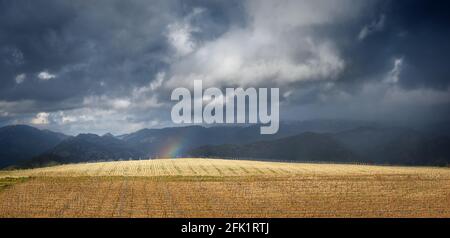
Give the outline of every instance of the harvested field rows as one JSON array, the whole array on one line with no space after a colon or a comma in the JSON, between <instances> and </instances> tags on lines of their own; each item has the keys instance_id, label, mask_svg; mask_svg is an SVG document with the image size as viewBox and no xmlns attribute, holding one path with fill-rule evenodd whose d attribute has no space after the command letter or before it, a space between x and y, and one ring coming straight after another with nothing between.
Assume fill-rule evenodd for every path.
<instances>
[{"instance_id":1,"label":"harvested field rows","mask_svg":"<svg viewBox=\"0 0 450 238\"><path fill-rule=\"evenodd\" d=\"M0 217L450 217L450 170L446 168L420 168L349 165L273 163L265 162L189 159L174 160L135 161L66 165L31 170L0 172L0 180L9 180L13 177L28 177L28 179L17 179L16 183L5 187L0 193Z\"/></svg>"},{"instance_id":2,"label":"harvested field rows","mask_svg":"<svg viewBox=\"0 0 450 238\"><path fill-rule=\"evenodd\" d=\"M404 175L417 176L431 178L450 178L450 170L441 168L427 167L372 166L345 164L319 164L297 163L264 162L256 161L227 160L213 159L162 159L160 160L120 161L108 162L73 164L56 166L26 170L4 171L0 171L0 177L72 177L95 176L130 176L134 177L163 176L210 176L214 177L245 176L281 177L290 176L339 176L337 175L350 176L354 175L363 176L374 176L381 175L385 176L398 175Z\"/></svg>"}]
</instances>

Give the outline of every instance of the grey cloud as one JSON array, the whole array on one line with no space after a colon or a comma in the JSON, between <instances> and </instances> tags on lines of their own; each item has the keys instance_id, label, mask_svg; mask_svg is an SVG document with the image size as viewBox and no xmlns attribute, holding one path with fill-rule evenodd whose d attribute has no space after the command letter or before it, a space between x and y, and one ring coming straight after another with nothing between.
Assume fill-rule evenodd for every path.
<instances>
[{"instance_id":1,"label":"grey cloud","mask_svg":"<svg viewBox=\"0 0 450 238\"><path fill-rule=\"evenodd\" d=\"M190 85L192 79L203 79L205 85L218 87L235 86L280 87L283 103L282 118L341 117L409 117L425 113L446 116L449 90L447 58L449 54L450 20L444 3L416 1L370 0L268 1L134 0L129 1L111 0L88 1L32 0L14 1L0 0L0 124L42 122L39 126L57 129L71 133L95 131L122 133L144 127L156 127L170 125L170 92L174 87Z\"/></svg>"},{"instance_id":2,"label":"grey cloud","mask_svg":"<svg viewBox=\"0 0 450 238\"><path fill-rule=\"evenodd\" d=\"M379 19L373 21L369 24L364 26L361 30L358 35L358 39L360 40L364 40L367 37L372 34L383 30L385 23L386 19L385 15L381 15L379 18Z\"/></svg>"}]
</instances>

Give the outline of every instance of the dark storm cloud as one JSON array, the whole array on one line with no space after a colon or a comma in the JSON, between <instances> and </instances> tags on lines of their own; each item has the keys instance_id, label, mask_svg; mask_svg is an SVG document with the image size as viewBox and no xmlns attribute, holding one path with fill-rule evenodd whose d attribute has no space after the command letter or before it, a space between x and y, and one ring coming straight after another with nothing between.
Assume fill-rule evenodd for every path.
<instances>
[{"instance_id":1,"label":"dark storm cloud","mask_svg":"<svg viewBox=\"0 0 450 238\"><path fill-rule=\"evenodd\" d=\"M446 89L449 85L450 81L448 77L450 70L448 66L448 58L450 54L450 45L447 43L450 38L450 30L449 26L450 22L450 4L446 2L407 1L402 3L397 3L390 12L397 24L396 28L399 30L401 40L396 45L407 60L408 67L405 71L405 76L408 80L402 82L406 86L416 87L427 86L439 89Z\"/></svg>"},{"instance_id":2,"label":"dark storm cloud","mask_svg":"<svg viewBox=\"0 0 450 238\"><path fill-rule=\"evenodd\" d=\"M158 94L151 91L153 81L169 66L174 56L173 47L167 40L168 25L181 22L196 9L200 9L203 13L194 16L187 22L202 30L191 32L197 44L218 37L233 25L245 24L242 6L239 1L146 1L142 0L122 1L64 1L54 0L34 1L30 0L16 1L0 1L0 115L3 123L29 123L38 113L43 112L49 123L60 121L79 123L80 126L72 125L76 129L62 128L74 133L83 128L87 131L96 125L91 117L85 114L97 115L98 119L111 121L120 119L144 126L152 125L150 118L164 113L145 110L154 106L161 108L151 94ZM141 105L129 108L130 100ZM110 111L132 115L118 116ZM114 130L114 124L109 129Z\"/></svg>"},{"instance_id":3,"label":"dark storm cloud","mask_svg":"<svg viewBox=\"0 0 450 238\"><path fill-rule=\"evenodd\" d=\"M442 2L418 1L379 1L372 8L356 19L350 19L344 23L318 26L314 26L309 30L318 38L332 38L337 46L346 65L334 82L307 83L299 82L298 89L293 91L289 98L290 104L303 105L294 110L286 108L285 116L293 118L331 117L357 118L379 120L396 120L407 121L448 120L450 106L449 79L450 70L447 59L450 54L450 48L447 42L450 38L450 16L448 3Z\"/></svg>"},{"instance_id":4,"label":"dark storm cloud","mask_svg":"<svg viewBox=\"0 0 450 238\"><path fill-rule=\"evenodd\" d=\"M429 87L446 91L450 82L448 78L449 71L447 59L450 54L450 47L447 42L450 37L450 23L449 4L445 2L417 1L383 1L372 13L363 18L349 28L355 31L355 26L360 25L360 30L356 38L362 32L364 27L372 26L371 30L360 40L352 44L342 45L342 49L348 60L349 66L343 75L343 81L357 81L361 79L379 79L382 74L391 68L395 58L404 58L404 64L402 72L402 78L399 82L403 87L412 88ZM353 36L347 32L343 33L347 36Z\"/></svg>"},{"instance_id":5,"label":"dark storm cloud","mask_svg":"<svg viewBox=\"0 0 450 238\"><path fill-rule=\"evenodd\" d=\"M174 87L189 85L193 79L203 79L207 86L223 87L228 86L280 87L283 104L282 117L298 119L314 117L359 117L371 114L374 118L391 117L395 114L413 116L429 110L444 116L450 102L448 58L450 47L447 42L450 37L448 8L447 3L431 1L353 0L331 1L270 1L132 0L65 1L57 0L22 0L18 1L0 0L0 124L42 122L50 127L72 133L93 131L102 132L123 132L146 127L169 125L169 93ZM379 112L370 111L374 106L380 108Z\"/></svg>"},{"instance_id":6,"label":"dark storm cloud","mask_svg":"<svg viewBox=\"0 0 450 238\"><path fill-rule=\"evenodd\" d=\"M213 2L201 4L194 2L181 4L177 1L97 1L93 2L77 1L1 1L0 16L1 75L0 100L18 100L22 99L56 101L93 93L122 93L131 87L144 85L167 66L169 48L165 35L167 25L190 13L194 7L207 7L212 10L194 20L202 23L200 27L207 29L200 37L207 39L221 34L228 26L235 16L224 11L223 4ZM55 80L49 80L44 83L36 76L43 71L56 75ZM25 83L17 86L14 77L25 73ZM21 54L21 60L13 54Z\"/></svg>"}]
</instances>

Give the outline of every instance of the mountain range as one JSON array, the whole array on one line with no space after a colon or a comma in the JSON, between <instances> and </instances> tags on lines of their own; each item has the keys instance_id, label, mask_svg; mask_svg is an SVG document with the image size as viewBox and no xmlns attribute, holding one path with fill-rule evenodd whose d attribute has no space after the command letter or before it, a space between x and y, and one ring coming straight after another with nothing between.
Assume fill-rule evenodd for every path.
<instances>
[{"instance_id":1,"label":"mountain range","mask_svg":"<svg viewBox=\"0 0 450 238\"><path fill-rule=\"evenodd\" d=\"M109 134L103 136L99 136L94 134L80 134L75 137L71 137L63 141L51 149L33 158L24 164L28 167L39 167L54 164L59 164L98 161L102 161L126 159L139 159L144 157L144 154L134 149L129 145L123 141Z\"/></svg>"},{"instance_id":2,"label":"mountain range","mask_svg":"<svg viewBox=\"0 0 450 238\"><path fill-rule=\"evenodd\" d=\"M15 125L13 126L8 126L0 128L0 168L12 165L20 164L29 160L35 156L45 152L46 151L51 149L69 137L61 133L57 133L47 130L40 130L29 126L21 125Z\"/></svg>"},{"instance_id":3,"label":"mountain range","mask_svg":"<svg viewBox=\"0 0 450 238\"><path fill-rule=\"evenodd\" d=\"M357 162L379 164L423 165L450 165L450 139L446 134L432 133L426 130L419 130L395 126L387 126L375 123L360 121L332 120L313 120L298 122L281 122L279 132L274 135L259 135L259 125L247 126L226 126L212 127L192 126L157 129L143 129L133 133L117 136L108 133L102 136L91 134L80 134L76 136L69 136L47 130L40 130L26 125L7 126L0 129L0 167L36 167L54 164L115 160L144 159L150 158L191 156L198 157L221 157L243 159L264 159L290 161L325 162Z\"/></svg>"},{"instance_id":4,"label":"mountain range","mask_svg":"<svg viewBox=\"0 0 450 238\"><path fill-rule=\"evenodd\" d=\"M264 159L309 162L353 162L373 164L418 165L446 166L450 164L450 137L439 135L427 134L407 128L363 127L353 129L335 133L321 133L305 132L298 135L280 139L255 142L243 144L209 145L200 147L187 152L189 156L200 157L257 158Z\"/></svg>"},{"instance_id":5,"label":"mountain range","mask_svg":"<svg viewBox=\"0 0 450 238\"><path fill-rule=\"evenodd\" d=\"M311 132L305 132L298 135L274 140L260 141L241 145L231 144L212 146L211 145L199 147L188 152L189 155L195 157L215 157L238 158L265 159L296 161L321 162L321 161L340 162L351 162L357 157L352 151L346 148L330 135Z\"/></svg>"}]
</instances>

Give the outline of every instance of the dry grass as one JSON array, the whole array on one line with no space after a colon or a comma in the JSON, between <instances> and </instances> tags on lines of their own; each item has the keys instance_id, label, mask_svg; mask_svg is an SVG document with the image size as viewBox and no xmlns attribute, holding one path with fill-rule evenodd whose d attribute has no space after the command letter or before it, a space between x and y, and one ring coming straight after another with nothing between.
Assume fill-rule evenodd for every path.
<instances>
[{"instance_id":1,"label":"dry grass","mask_svg":"<svg viewBox=\"0 0 450 238\"><path fill-rule=\"evenodd\" d=\"M26 181L18 180L16 184L7 187L0 192L0 217L450 217L450 169L446 168L391 167L383 166L275 163L271 162L237 161L197 159L112 162L67 165L29 170L7 171L0 172L0 181L10 178L30 177Z\"/></svg>"}]
</instances>

